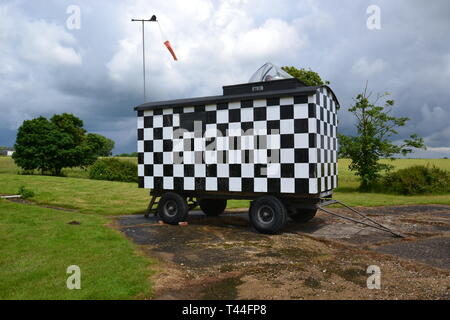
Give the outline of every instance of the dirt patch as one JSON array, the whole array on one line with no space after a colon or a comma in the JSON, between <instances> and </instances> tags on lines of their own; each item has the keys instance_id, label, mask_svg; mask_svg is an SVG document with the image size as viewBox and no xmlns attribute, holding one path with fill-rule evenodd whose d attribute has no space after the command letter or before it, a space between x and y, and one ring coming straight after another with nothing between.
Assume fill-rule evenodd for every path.
<instances>
[{"instance_id":1,"label":"dirt patch","mask_svg":"<svg viewBox=\"0 0 450 320\"><path fill-rule=\"evenodd\" d=\"M163 270L154 277L156 299L447 299L450 295L450 215L450 206L402 206L364 209L379 221L407 235L405 239L393 238L390 234L352 224L321 212L307 224L289 223L282 234L269 236L260 234L251 229L246 213L228 213L216 218L210 218L198 212L190 214L188 227L161 225L154 217L130 216L116 217L116 227L142 247L143 251L163 262ZM382 290L371 290L367 288L367 269L372 264L381 268Z\"/></svg>"}]
</instances>

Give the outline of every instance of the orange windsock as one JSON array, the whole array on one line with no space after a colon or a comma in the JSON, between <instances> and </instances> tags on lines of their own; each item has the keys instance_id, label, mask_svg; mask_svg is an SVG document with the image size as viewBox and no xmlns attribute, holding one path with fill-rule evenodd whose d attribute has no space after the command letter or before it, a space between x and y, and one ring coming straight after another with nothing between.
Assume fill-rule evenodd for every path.
<instances>
[{"instance_id":1,"label":"orange windsock","mask_svg":"<svg viewBox=\"0 0 450 320\"><path fill-rule=\"evenodd\" d=\"M170 42L168 40L164 42L164 44L167 48L171 54L175 61L177 61L178 60L176 56L172 47L171 46Z\"/></svg>"}]
</instances>

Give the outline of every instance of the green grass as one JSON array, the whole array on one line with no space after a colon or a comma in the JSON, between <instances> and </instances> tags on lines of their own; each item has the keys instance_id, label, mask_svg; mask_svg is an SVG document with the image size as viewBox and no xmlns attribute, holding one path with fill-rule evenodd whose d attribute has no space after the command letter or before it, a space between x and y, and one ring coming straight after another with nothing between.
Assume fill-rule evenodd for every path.
<instances>
[{"instance_id":1,"label":"green grass","mask_svg":"<svg viewBox=\"0 0 450 320\"><path fill-rule=\"evenodd\" d=\"M115 230L105 226L109 220L100 216L66 212L34 206L12 203L0 199L0 299L126 299L151 297L151 283L149 279L152 273L153 261L138 254L134 245ZM81 270L81 290L69 290L66 286L66 268L71 265L78 265ZM79 221L79 225L67 224L71 221Z\"/></svg>"}]
</instances>

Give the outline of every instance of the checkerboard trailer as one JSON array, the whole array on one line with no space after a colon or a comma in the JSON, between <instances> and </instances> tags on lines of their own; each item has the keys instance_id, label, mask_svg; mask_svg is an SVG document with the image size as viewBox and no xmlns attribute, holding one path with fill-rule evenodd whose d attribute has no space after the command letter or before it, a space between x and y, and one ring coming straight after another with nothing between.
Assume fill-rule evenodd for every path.
<instances>
[{"instance_id":1,"label":"checkerboard trailer","mask_svg":"<svg viewBox=\"0 0 450 320\"><path fill-rule=\"evenodd\" d=\"M329 86L307 86L295 78L274 81L247 83L223 87L223 95L218 96L145 103L134 108L138 114L138 165L139 187L151 189L152 198L147 213L155 210L165 223L176 224L186 220L189 209L198 205L209 217L223 213L228 199L252 199L249 212L251 224L261 233L275 233L281 229L289 216L296 221L305 222L313 218L320 204L331 199L333 190L337 185L337 110L340 104Z\"/></svg>"}]
</instances>

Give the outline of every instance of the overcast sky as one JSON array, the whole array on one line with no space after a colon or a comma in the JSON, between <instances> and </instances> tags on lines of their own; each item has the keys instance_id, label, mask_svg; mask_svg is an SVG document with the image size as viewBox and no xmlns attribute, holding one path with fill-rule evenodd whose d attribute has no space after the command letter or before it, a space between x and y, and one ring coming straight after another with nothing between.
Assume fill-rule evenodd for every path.
<instances>
[{"instance_id":1,"label":"overcast sky","mask_svg":"<svg viewBox=\"0 0 450 320\"><path fill-rule=\"evenodd\" d=\"M158 17L165 37L171 41L179 60L175 63L163 45L164 39L155 23L146 25L148 100L152 101L220 94L222 85L247 82L254 71L267 61L280 65L311 68L329 81L341 104L339 131L348 134L352 132L352 116L346 111L352 102L352 98L363 89L366 79L373 94L389 91L396 102L394 115L411 117L409 124L400 130L399 139L417 133L424 137L429 150L415 153L419 157L437 157L450 156L450 57L450 1L392 0L349 1L321 0L272 1L250 0L246 1L170 0L120 0L72 1L54 0L1 0L0 6L0 145L13 146L17 129L23 120L65 112L72 113L84 120L86 130L104 135L116 141L115 153L136 151L136 122L133 107L142 103L142 42L140 24L130 22L131 18L149 18L154 14ZM381 29L369 29L367 8L371 5L380 7ZM80 29L68 28L67 21L74 22L66 11L73 4L80 9Z\"/></svg>"}]
</instances>

